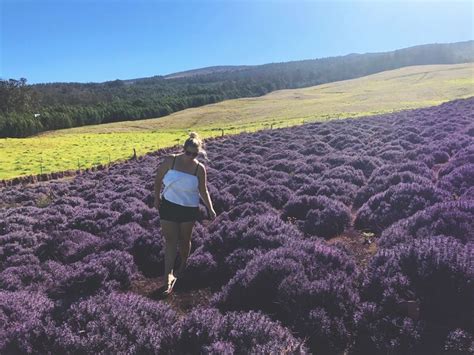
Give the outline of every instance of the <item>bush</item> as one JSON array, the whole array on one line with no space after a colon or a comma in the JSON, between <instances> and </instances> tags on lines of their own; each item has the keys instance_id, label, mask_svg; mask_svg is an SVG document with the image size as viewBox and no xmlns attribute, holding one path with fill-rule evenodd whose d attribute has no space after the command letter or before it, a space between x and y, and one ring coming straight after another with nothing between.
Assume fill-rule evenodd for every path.
<instances>
[{"instance_id":1,"label":"bush","mask_svg":"<svg viewBox=\"0 0 474 355\"><path fill-rule=\"evenodd\" d=\"M327 171L322 175L322 180L331 179L340 179L345 181L345 182L353 184L359 186L359 187L364 185L366 180L364 175L363 175L362 171L356 169L351 166L340 166Z\"/></svg>"},{"instance_id":2,"label":"bush","mask_svg":"<svg viewBox=\"0 0 474 355\"><path fill-rule=\"evenodd\" d=\"M454 237L463 244L470 243L474 243L474 201L463 201L459 201L445 202L439 203L418 212L406 219L403 219L384 230L378 243L379 247L388 248L403 243L411 242L415 239L430 237L436 235L442 235Z\"/></svg>"},{"instance_id":3,"label":"bush","mask_svg":"<svg viewBox=\"0 0 474 355\"><path fill-rule=\"evenodd\" d=\"M468 310L472 309L472 299L474 299L474 285L472 281L472 250L450 237L436 236L434 237L414 240L412 243L402 244L391 249L380 249L373 258L368 269L368 277L363 286L362 295L363 304L356 316L358 327L357 349L362 353L442 353L445 341L452 330L461 329L473 333L472 316ZM419 319L410 317L400 308L400 302L411 301L419 304Z\"/></svg>"},{"instance_id":4,"label":"bush","mask_svg":"<svg viewBox=\"0 0 474 355\"><path fill-rule=\"evenodd\" d=\"M0 352L3 354L32 353L36 352L43 353L51 349L44 343L46 319L55 304L41 292L32 292L20 291L16 292L0 291Z\"/></svg>"},{"instance_id":5,"label":"bush","mask_svg":"<svg viewBox=\"0 0 474 355\"><path fill-rule=\"evenodd\" d=\"M431 185L421 185L413 183L401 183L391 187L385 191L373 196L358 210L354 224L357 229L367 229L377 233L380 233L387 227L401 219L409 217L418 211L428 207L438 202L449 200L449 195L442 190L440 190Z\"/></svg>"},{"instance_id":6,"label":"bush","mask_svg":"<svg viewBox=\"0 0 474 355\"><path fill-rule=\"evenodd\" d=\"M267 316L259 312L252 311L248 312L229 312L223 315L216 308L197 308L180 320L174 328L172 341L166 344L161 350L165 353L177 353L181 354L200 353L206 354L219 353L307 353L307 350L301 340L294 337L289 330L285 328L277 321L273 321Z\"/></svg>"},{"instance_id":7,"label":"bush","mask_svg":"<svg viewBox=\"0 0 474 355\"><path fill-rule=\"evenodd\" d=\"M474 164L468 164L461 167L457 168L453 170L448 174L443 176L438 182L438 187L445 190L450 192L456 197L463 195L466 191L474 186Z\"/></svg>"},{"instance_id":8,"label":"bush","mask_svg":"<svg viewBox=\"0 0 474 355\"><path fill-rule=\"evenodd\" d=\"M371 197L377 194L385 191L391 187L401 183L415 183L421 185L431 185L431 181L425 177L420 176L408 171L404 171L402 172L396 172L392 174L388 175L378 175L371 178L367 185L364 186L358 191L354 201L354 207L358 208L368 201Z\"/></svg>"},{"instance_id":9,"label":"bush","mask_svg":"<svg viewBox=\"0 0 474 355\"><path fill-rule=\"evenodd\" d=\"M78 210L77 215L67 224L67 228L73 229L77 229L93 234L98 234L106 231L118 223L118 219L120 215L120 212L112 211L104 208L100 208L82 209L82 208Z\"/></svg>"},{"instance_id":10,"label":"bush","mask_svg":"<svg viewBox=\"0 0 474 355\"><path fill-rule=\"evenodd\" d=\"M297 224L300 229L306 234L310 236L317 236L325 238L331 238L343 232L350 222L350 213L347 207L343 203L328 198L324 196L295 196L286 203L283 208L282 218L286 220L290 217L300 220Z\"/></svg>"},{"instance_id":11,"label":"bush","mask_svg":"<svg viewBox=\"0 0 474 355\"><path fill-rule=\"evenodd\" d=\"M317 196L315 195L325 196L331 199L339 201L343 203L347 206L351 206L353 200L358 188L357 186L351 183L346 182L340 179L323 179L315 181L313 183L304 185L299 189L296 192L297 195L302 195Z\"/></svg>"},{"instance_id":12,"label":"bush","mask_svg":"<svg viewBox=\"0 0 474 355\"><path fill-rule=\"evenodd\" d=\"M354 262L347 254L336 248L314 241L294 241L288 245L271 251L252 260L244 269L239 271L220 292L211 299L211 304L222 311L237 310L260 310L274 317L299 334L309 338L308 343L310 350L324 353L344 350L351 340L352 328L351 320L358 302L358 295L356 287L358 272Z\"/></svg>"},{"instance_id":13,"label":"bush","mask_svg":"<svg viewBox=\"0 0 474 355\"><path fill-rule=\"evenodd\" d=\"M178 317L171 307L162 302L154 302L140 296L129 293L124 294L114 292L110 293L102 293L74 304L70 307L64 315L64 321L55 328L51 336L55 342L52 347L53 353L97 353L101 352L112 353L157 353L164 347L163 343L173 337L172 328Z\"/></svg>"},{"instance_id":14,"label":"bush","mask_svg":"<svg viewBox=\"0 0 474 355\"><path fill-rule=\"evenodd\" d=\"M131 255L125 252L115 251L109 251L104 253L89 255L80 262L70 265L67 272L59 277L51 288L47 290L48 296L55 300L59 300L62 305L67 308L69 304L73 303L80 299L88 297L95 294L101 290L125 290L129 288L132 279L137 271Z\"/></svg>"},{"instance_id":15,"label":"bush","mask_svg":"<svg viewBox=\"0 0 474 355\"><path fill-rule=\"evenodd\" d=\"M454 170L465 165L474 164L474 145L472 144L460 150L455 154L453 156L449 162L439 170L438 176L441 178L449 174Z\"/></svg>"},{"instance_id":16,"label":"bush","mask_svg":"<svg viewBox=\"0 0 474 355\"><path fill-rule=\"evenodd\" d=\"M408 162L410 163L390 164L384 165L374 170L367 183L370 184L376 180L385 177L387 177L395 173L409 172L420 176L430 180L434 182L435 180L434 173L426 164L417 162Z\"/></svg>"},{"instance_id":17,"label":"bush","mask_svg":"<svg viewBox=\"0 0 474 355\"><path fill-rule=\"evenodd\" d=\"M48 239L48 235L44 233L34 233L21 230L20 231L12 232L0 237L0 271L9 266L9 259L23 255L34 255L42 242Z\"/></svg>"},{"instance_id":18,"label":"bush","mask_svg":"<svg viewBox=\"0 0 474 355\"><path fill-rule=\"evenodd\" d=\"M211 285L220 286L228 281L236 272L245 267L250 260L257 256L282 246L289 240L302 238L301 233L293 226L282 221L278 215L268 213L245 217L233 222L223 221L216 226L204 241L202 247L190 256L188 270L183 276L184 284L200 287Z\"/></svg>"},{"instance_id":19,"label":"bush","mask_svg":"<svg viewBox=\"0 0 474 355\"><path fill-rule=\"evenodd\" d=\"M283 205L287 202L294 192L284 186L280 185L274 186L266 186L262 188L259 192L257 199L268 203L276 209L281 209Z\"/></svg>"},{"instance_id":20,"label":"bush","mask_svg":"<svg viewBox=\"0 0 474 355\"><path fill-rule=\"evenodd\" d=\"M43 240L39 246L36 254L41 261L50 260L55 260L64 263L72 263L80 260L86 255L97 252L100 248L101 243L101 239L94 235L84 231L71 229L73 230L67 230L53 231L49 238Z\"/></svg>"}]
</instances>

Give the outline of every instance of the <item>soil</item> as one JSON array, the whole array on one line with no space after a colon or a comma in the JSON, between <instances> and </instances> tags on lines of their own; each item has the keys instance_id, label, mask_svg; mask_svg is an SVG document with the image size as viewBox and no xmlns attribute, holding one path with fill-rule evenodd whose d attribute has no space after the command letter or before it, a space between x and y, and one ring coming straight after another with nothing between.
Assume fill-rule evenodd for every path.
<instances>
[{"instance_id":1,"label":"soil","mask_svg":"<svg viewBox=\"0 0 474 355\"><path fill-rule=\"evenodd\" d=\"M164 298L160 296L161 292L165 290L163 282L160 282L160 278L148 278L139 273L139 277L132 281L131 287L128 291L147 297L153 300L165 302L175 310L179 316L183 316L190 312L195 307L201 305L207 305L212 295L210 288L204 288L196 290L191 290L181 291L177 280L172 293L168 296Z\"/></svg>"},{"instance_id":2,"label":"soil","mask_svg":"<svg viewBox=\"0 0 474 355\"><path fill-rule=\"evenodd\" d=\"M366 234L366 236L360 231L354 228L354 222L357 210L352 209L351 214L351 220L349 225L342 234L327 240L327 243L331 245L336 244L342 245L346 249L352 253L360 270L365 270L371 257L376 253L377 249L376 236L374 235Z\"/></svg>"}]
</instances>

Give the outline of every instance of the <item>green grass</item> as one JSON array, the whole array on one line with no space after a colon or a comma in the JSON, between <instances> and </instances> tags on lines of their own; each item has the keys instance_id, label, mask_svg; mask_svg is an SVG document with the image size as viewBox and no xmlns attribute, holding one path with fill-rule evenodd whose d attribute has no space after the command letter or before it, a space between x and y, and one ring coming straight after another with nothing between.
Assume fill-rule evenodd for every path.
<instances>
[{"instance_id":1,"label":"green grass","mask_svg":"<svg viewBox=\"0 0 474 355\"><path fill-rule=\"evenodd\" d=\"M221 135L221 128L226 135L246 131L251 132L266 128L279 128L310 122L374 115L437 105L447 101L474 96L474 62L455 65L437 65L413 66L379 73L363 77L299 89L279 90L261 97L237 99L185 110L160 118L87 126L48 132L25 139L0 139L0 179L7 179L19 176L90 167L97 164L131 158L134 147L138 156L164 147L182 144L190 131L196 131L204 138Z\"/></svg>"}]
</instances>

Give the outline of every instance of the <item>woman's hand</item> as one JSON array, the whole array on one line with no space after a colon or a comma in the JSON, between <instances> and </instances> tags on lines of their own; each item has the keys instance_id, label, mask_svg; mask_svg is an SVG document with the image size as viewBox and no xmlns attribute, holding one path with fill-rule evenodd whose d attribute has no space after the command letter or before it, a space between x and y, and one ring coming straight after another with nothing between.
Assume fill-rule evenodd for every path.
<instances>
[{"instance_id":1,"label":"woman's hand","mask_svg":"<svg viewBox=\"0 0 474 355\"><path fill-rule=\"evenodd\" d=\"M161 196L155 196L154 206L158 209L161 203Z\"/></svg>"},{"instance_id":2,"label":"woman's hand","mask_svg":"<svg viewBox=\"0 0 474 355\"><path fill-rule=\"evenodd\" d=\"M213 209L209 212L209 216L210 220L212 220L216 218L216 213Z\"/></svg>"}]
</instances>

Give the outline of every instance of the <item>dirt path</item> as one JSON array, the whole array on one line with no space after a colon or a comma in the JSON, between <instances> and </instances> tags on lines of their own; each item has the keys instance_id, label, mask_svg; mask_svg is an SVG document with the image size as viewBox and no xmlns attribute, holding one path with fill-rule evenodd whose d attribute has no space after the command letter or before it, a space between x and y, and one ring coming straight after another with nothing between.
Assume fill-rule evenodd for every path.
<instances>
[{"instance_id":1,"label":"dirt path","mask_svg":"<svg viewBox=\"0 0 474 355\"><path fill-rule=\"evenodd\" d=\"M327 243L331 245L336 244L341 244L353 253L357 264L361 270L365 270L371 257L376 253L377 249L376 237L366 237L359 231L354 228L354 223L356 216L357 210L351 207L351 219L349 225L344 232L340 235L327 240Z\"/></svg>"},{"instance_id":2,"label":"dirt path","mask_svg":"<svg viewBox=\"0 0 474 355\"><path fill-rule=\"evenodd\" d=\"M166 298L162 299L159 298L158 293L162 286L158 278L147 278L140 273L138 278L132 281L131 288L126 292L132 292L157 301L161 301L165 302L173 308L181 317L187 314L195 307L201 305L207 305L212 295L210 288L206 288L194 290L181 291L177 283L173 291L173 293Z\"/></svg>"}]
</instances>

